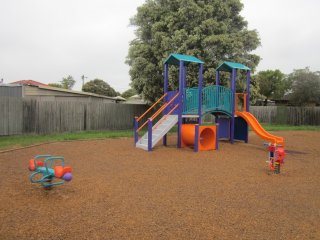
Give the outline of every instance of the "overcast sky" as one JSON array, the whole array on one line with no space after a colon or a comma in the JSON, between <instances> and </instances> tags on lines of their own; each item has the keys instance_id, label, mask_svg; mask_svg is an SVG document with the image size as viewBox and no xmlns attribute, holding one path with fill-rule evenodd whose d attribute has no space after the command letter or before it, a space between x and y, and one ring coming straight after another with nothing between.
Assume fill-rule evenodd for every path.
<instances>
[{"instance_id":1,"label":"overcast sky","mask_svg":"<svg viewBox=\"0 0 320 240\"><path fill-rule=\"evenodd\" d=\"M129 42L134 38L134 28L129 26L129 20L136 12L136 8L142 4L145 0L119 0L115 1L99 0L0 0L0 77L7 83L19 80L30 79L46 83L58 82L67 75L72 75L77 81L74 89L81 90L81 74L87 76L88 80L98 78L105 80L118 91L122 92L129 88L130 77L128 73L129 67L124 63L127 55ZM273 69L277 68L286 73L298 68L309 66L312 70L320 70L320 28L318 28L320 4L320 0L243 0L244 8L242 14L249 23L249 29L258 29L262 45L255 52L262 57L258 70Z\"/></svg>"}]
</instances>

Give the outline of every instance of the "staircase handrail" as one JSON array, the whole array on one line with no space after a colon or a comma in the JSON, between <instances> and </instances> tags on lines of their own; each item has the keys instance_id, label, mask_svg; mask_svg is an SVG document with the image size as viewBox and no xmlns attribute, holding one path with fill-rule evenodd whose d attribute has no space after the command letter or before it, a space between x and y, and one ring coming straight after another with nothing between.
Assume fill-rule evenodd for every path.
<instances>
[{"instance_id":1,"label":"staircase handrail","mask_svg":"<svg viewBox=\"0 0 320 240\"><path fill-rule=\"evenodd\" d=\"M169 105L179 96L179 91L170 101L162 106L157 112L152 115L151 119L154 120L165 108Z\"/></svg>"},{"instance_id":2,"label":"staircase handrail","mask_svg":"<svg viewBox=\"0 0 320 240\"><path fill-rule=\"evenodd\" d=\"M164 117L165 118L163 118L159 121L158 121L154 127L155 130L165 119L166 121L167 116L171 114L179 105L180 104L176 104L175 107L172 108Z\"/></svg>"},{"instance_id":3,"label":"staircase handrail","mask_svg":"<svg viewBox=\"0 0 320 240\"><path fill-rule=\"evenodd\" d=\"M158 99L151 107L147 110L139 117L137 119L138 122L150 111L162 100L166 95L167 97L167 93L166 93Z\"/></svg>"},{"instance_id":4,"label":"staircase handrail","mask_svg":"<svg viewBox=\"0 0 320 240\"><path fill-rule=\"evenodd\" d=\"M158 111L157 109L157 112L152 115L151 118L150 118L141 125L137 130L138 133L147 123L148 123L149 119L154 120L154 118L155 118L168 106L177 98L178 95L179 97L179 91L169 102L164 104ZM167 94L166 92L165 96Z\"/></svg>"}]
</instances>

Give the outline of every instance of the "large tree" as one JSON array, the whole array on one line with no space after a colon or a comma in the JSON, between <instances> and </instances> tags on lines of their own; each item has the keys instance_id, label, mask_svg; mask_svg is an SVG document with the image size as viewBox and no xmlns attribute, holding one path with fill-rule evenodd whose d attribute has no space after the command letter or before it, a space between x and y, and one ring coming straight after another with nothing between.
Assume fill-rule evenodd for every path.
<instances>
[{"instance_id":1,"label":"large tree","mask_svg":"<svg viewBox=\"0 0 320 240\"><path fill-rule=\"evenodd\" d=\"M136 27L136 38L130 44L128 56L126 62L130 65L131 86L148 101L153 102L163 93L163 63L166 57L173 52L182 54L193 55L205 61L204 76L205 83L211 83L214 81L215 69L219 63L225 60L240 62L254 69L260 59L257 55L250 53L259 46L260 42L256 30L248 30L246 21L240 14L243 7L242 3L238 0L208 0L204 1L186 0L147 0L144 4L137 9L137 13L131 20L131 24ZM196 73L195 75L188 78L195 86L196 80Z\"/></svg>"},{"instance_id":2,"label":"large tree","mask_svg":"<svg viewBox=\"0 0 320 240\"><path fill-rule=\"evenodd\" d=\"M320 104L320 72L312 72L309 68L305 68L305 69L294 70L293 73L289 74L289 80L292 84L292 87L291 92L289 96L291 102L295 105L306 105L311 103Z\"/></svg>"},{"instance_id":3,"label":"large tree","mask_svg":"<svg viewBox=\"0 0 320 240\"><path fill-rule=\"evenodd\" d=\"M113 97L119 95L109 84L104 81L100 79L96 79L89 81L83 85L82 90L82 91L87 92L95 93L96 94L108 96Z\"/></svg>"},{"instance_id":4,"label":"large tree","mask_svg":"<svg viewBox=\"0 0 320 240\"><path fill-rule=\"evenodd\" d=\"M284 95L289 88L290 86L289 82L286 77L286 75L279 70L268 70L264 71L259 71L255 77L259 85L260 90L260 94L264 96L265 99L264 104L266 106L269 99L282 99Z\"/></svg>"}]
</instances>

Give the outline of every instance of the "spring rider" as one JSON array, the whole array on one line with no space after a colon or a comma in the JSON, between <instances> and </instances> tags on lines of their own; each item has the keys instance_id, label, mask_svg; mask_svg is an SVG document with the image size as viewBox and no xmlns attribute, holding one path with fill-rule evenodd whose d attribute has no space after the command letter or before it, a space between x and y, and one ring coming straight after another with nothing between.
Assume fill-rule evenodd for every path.
<instances>
[{"instance_id":1,"label":"spring rider","mask_svg":"<svg viewBox=\"0 0 320 240\"><path fill-rule=\"evenodd\" d=\"M283 146L275 144L270 144L272 143L268 144L269 160L267 161L269 166L269 169L275 173L275 174L279 174L280 172L280 166L284 164L285 154L285 150Z\"/></svg>"},{"instance_id":2,"label":"spring rider","mask_svg":"<svg viewBox=\"0 0 320 240\"><path fill-rule=\"evenodd\" d=\"M72 181L72 168L68 166L65 166L64 161L64 157L59 156L45 155L38 155L29 160L29 170L34 172L29 176L31 183L40 183L43 187L48 188L56 185L60 185L67 181ZM58 181L54 181L55 179L59 179Z\"/></svg>"}]
</instances>

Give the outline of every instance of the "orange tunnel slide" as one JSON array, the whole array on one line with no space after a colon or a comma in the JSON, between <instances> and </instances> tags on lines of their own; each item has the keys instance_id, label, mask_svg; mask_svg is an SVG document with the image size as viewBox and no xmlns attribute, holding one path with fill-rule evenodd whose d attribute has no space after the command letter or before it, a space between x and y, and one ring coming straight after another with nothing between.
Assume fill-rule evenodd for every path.
<instances>
[{"instance_id":1,"label":"orange tunnel slide","mask_svg":"<svg viewBox=\"0 0 320 240\"><path fill-rule=\"evenodd\" d=\"M199 126L199 143L198 141L199 150L215 150L216 148L216 143L217 127L214 125L210 126ZM182 142L183 146L194 146L195 144L195 124L182 124Z\"/></svg>"}]
</instances>

